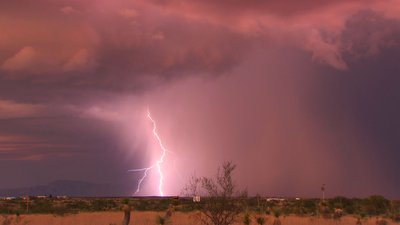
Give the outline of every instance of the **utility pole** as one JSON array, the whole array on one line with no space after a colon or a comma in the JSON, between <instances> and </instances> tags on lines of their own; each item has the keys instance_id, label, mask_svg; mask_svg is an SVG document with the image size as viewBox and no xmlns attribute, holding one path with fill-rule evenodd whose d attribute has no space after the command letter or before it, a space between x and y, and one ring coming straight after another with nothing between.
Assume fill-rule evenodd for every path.
<instances>
[{"instance_id":1,"label":"utility pole","mask_svg":"<svg viewBox=\"0 0 400 225\"><path fill-rule=\"evenodd\" d=\"M323 184L321 188L322 194L322 202L326 201L325 200L325 184Z\"/></svg>"}]
</instances>

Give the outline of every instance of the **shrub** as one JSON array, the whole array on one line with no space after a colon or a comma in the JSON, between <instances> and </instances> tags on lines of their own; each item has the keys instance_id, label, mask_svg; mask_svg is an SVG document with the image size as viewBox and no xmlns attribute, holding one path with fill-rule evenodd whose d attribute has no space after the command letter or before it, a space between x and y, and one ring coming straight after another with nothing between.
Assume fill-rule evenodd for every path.
<instances>
[{"instance_id":1,"label":"shrub","mask_svg":"<svg viewBox=\"0 0 400 225\"><path fill-rule=\"evenodd\" d=\"M256 222L258 223L256 224L263 225L265 222L265 218L263 217L257 217Z\"/></svg>"},{"instance_id":2,"label":"shrub","mask_svg":"<svg viewBox=\"0 0 400 225\"><path fill-rule=\"evenodd\" d=\"M243 224L248 225L252 224L251 223L251 219L249 214L247 212L244 216L243 220Z\"/></svg>"},{"instance_id":3,"label":"shrub","mask_svg":"<svg viewBox=\"0 0 400 225\"><path fill-rule=\"evenodd\" d=\"M158 215L156 218L156 223L160 225L162 225L166 224L167 220L165 217Z\"/></svg>"},{"instance_id":4,"label":"shrub","mask_svg":"<svg viewBox=\"0 0 400 225\"><path fill-rule=\"evenodd\" d=\"M388 225L388 222L386 220L382 219L377 219L376 224L377 225Z\"/></svg>"},{"instance_id":5,"label":"shrub","mask_svg":"<svg viewBox=\"0 0 400 225\"><path fill-rule=\"evenodd\" d=\"M364 210L367 214L371 216L375 216L384 214L388 211L390 203L389 200L388 200L383 197L378 195L373 195L375 196L371 196L363 201L364 205L363 203Z\"/></svg>"}]
</instances>

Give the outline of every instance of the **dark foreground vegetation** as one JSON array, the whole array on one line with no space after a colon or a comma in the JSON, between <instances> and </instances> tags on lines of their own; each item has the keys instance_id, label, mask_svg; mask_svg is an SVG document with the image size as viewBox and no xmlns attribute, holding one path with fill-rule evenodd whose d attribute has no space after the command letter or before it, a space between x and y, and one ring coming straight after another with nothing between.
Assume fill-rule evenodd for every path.
<instances>
[{"instance_id":1,"label":"dark foreground vegetation","mask_svg":"<svg viewBox=\"0 0 400 225\"><path fill-rule=\"evenodd\" d=\"M130 206L136 211L166 211L172 206L175 211L188 212L202 209L209 200L204 197L201 202L193 202L191 198L167 197L147 197L119 198L68 198L64 199L52 198L40 198L30 197L28 204L26 199L18 198L10 200L0 200L0 213L3 214L57 214L61 215L82 212L109 211L120 211L124 201L128 200ZM336 209L341 209L343 214L359 215L361 217L374 216L395 217L400 215L400 201L394 200L388 200L381 196L371 196L364 199L354 198L338 197L327 199L322 203L320 199L274 199L257 196L237 199L240 203L245 205L245 210L265 214L277 214L277 210L280 215L289 215L312 216L316 215L327 216L333 216Z\"/></svg>"}]
</instances>

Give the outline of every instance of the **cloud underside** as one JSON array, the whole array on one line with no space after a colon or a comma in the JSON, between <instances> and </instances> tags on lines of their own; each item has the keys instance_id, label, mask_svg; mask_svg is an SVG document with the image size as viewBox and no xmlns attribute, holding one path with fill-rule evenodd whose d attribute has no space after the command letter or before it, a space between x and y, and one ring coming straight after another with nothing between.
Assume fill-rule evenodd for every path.
<instances>
[{"instance_id":1,"label":"cloud underside","mask_svg":"<svg viewBox=\"0 0 400 225\"><path fill-rule=\"evenodd\" d=\"M194 1L190 4L180 1L136 1L132 3L123 2L89 1L70 5L65 0L54 3L43 0L43 4L31 1L21 9L16 3L2 3L2 17L0 24L2 28L0 62L1 80L17 80L56 84L74 87L139 89L139 86L153 84L155 79L167 80L174 77L203 74L220 74L228 71L244 60L248 52L255 47L269 49L271 46L294 47L310 53L310 59L317 64L329 66L339 70L346 70L353 58L366 57L378 54L381 48L399 45L398 16L399 8L394 1L369 1L363 5L357 1L321 1L317 3L309 1L301 2L281 3L277 1L252 1L248 2L236 1ZM16 20L15 13L19 13Z\"/></svg>"}]
</instances>

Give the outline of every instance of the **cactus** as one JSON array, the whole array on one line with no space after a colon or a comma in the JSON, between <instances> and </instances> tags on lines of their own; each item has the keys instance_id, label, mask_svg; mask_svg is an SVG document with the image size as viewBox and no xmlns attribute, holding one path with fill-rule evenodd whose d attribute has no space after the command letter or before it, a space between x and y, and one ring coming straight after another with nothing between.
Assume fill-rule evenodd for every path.
<instances>
[{"instance_id":1,"label":"cactus","mask_svg":"<svg viewBox=\"0 0 400 225\"><path fill-rule=\"evenodd\" d=\"M273 225L281 225L281 222L279 218L275 218L275 221L274 219Z\"/></svg>"},{"instance_id":2,"label":"cactus","mask_svg":"<svg viewBox=\"0 0 400 225\"><path fill-rule=\"evenodd\" d=\"M170 204L167 210L165 215L165 219L170 219L171 218L174 211L174 208L172 204Z\"/></svg>"},{"instance_id":3,"label":"cactus","mask_svg":"<svg viewBox=\"0 0 400 225\"><path fill-rule=\"evenodd\" d=\"M124 216L123 223L121 224L125 225L129 225L130 221L131 208L130 207L128 204L124 204L122 208L122 209L124 212Z\"/></svg>"},{"instance_id":4,"label":"cactus","mask_svg":"<svg viewBox=\"0 0 400 225\"><path fill-rule=\"evenodd\" d=\"M273 223L273 225L281 225L281 222L279 218L281 214L281 211L279 209L275 209L277 210L274 210L274 213L275 219Z\"/></svg>"}]
</instances>

